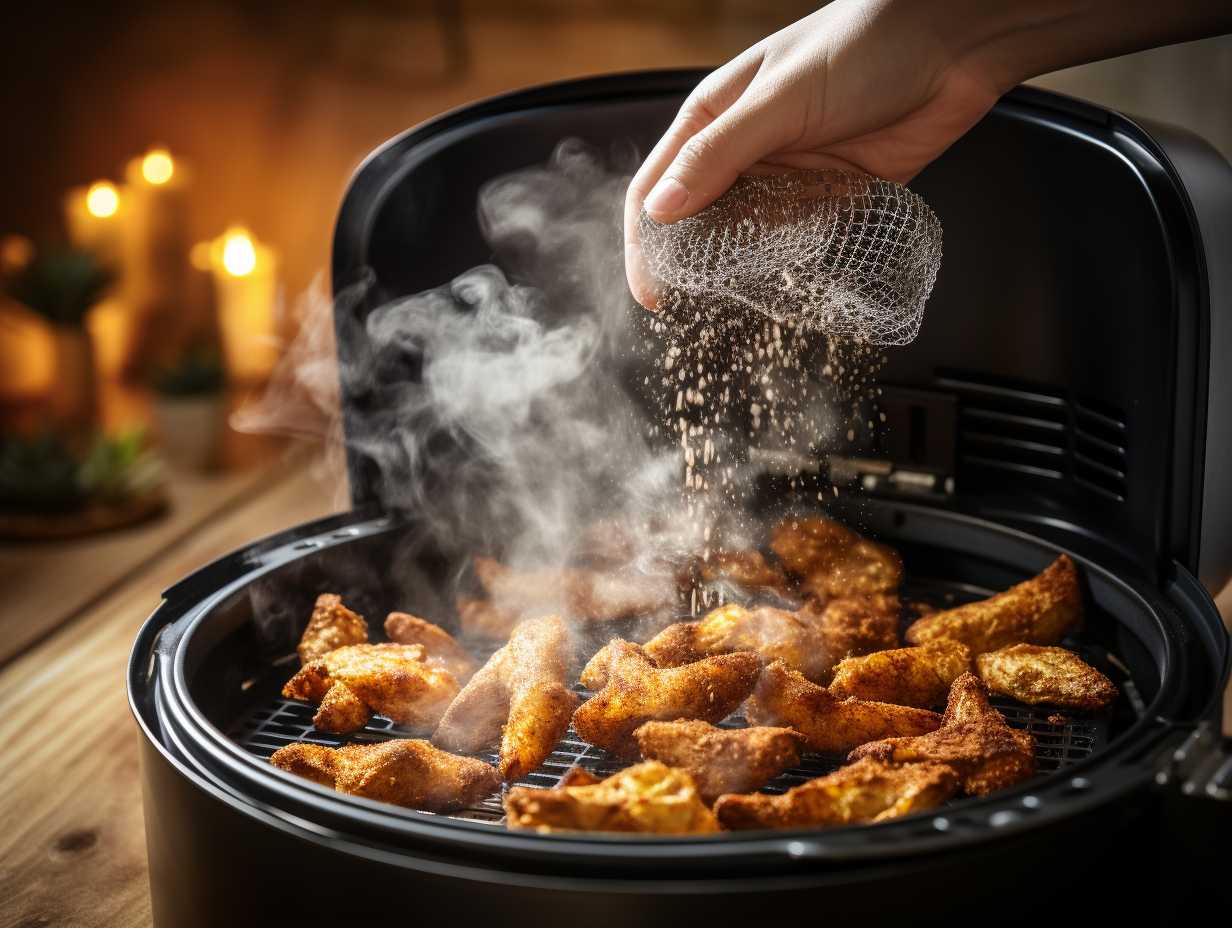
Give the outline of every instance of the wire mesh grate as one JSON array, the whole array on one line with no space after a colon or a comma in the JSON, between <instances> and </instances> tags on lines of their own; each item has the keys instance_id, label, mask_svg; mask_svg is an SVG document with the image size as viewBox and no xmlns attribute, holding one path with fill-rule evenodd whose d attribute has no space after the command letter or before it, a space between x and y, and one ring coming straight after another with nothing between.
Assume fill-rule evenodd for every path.
<instances>
[{"instance_id":1,"label":"wire mesh grate","mask_svg":"<svg viewBox=\"0 0 1232 928\"><path fill-rule=\"evenodd\" d=\"M361 731L344 737L316 730L312 723L315 706L279 697L254 708L240 718L229 734L244 750L266 760L279 748L299 742L336 747L351 743L368 743L391 739L423 736L400 729L388 719L375 715ZM1012 727L1028 730L1034 738L1040 777L1079 762L1103 746L1108 738L1108 724L1101 719L1058 716L1054 710L1029 706L996 697L992 701ZM557 784L571 766L581 766L600 776L610 775L627 764L579 738L571 728L539 768L518 781L515 785L549 789ZM762 788L765 793L781 793L808 780L838 769L844 763L843 755L806 753L800 766L784 772ZM503 790L476 805L448 815L453 818L504 825ZM724 722L723 727L745 727L743 718L734 715ZM491 752L474 755L495 765L497 754ZM577 692L584 698L590 694L578 686Z\"/></svg>"}]
</instances>

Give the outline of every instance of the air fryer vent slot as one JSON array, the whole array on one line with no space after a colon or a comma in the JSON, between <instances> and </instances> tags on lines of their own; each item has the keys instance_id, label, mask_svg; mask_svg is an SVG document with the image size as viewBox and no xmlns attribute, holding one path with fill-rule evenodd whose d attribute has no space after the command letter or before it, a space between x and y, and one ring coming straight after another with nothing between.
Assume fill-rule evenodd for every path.
<instances>
[{"instance_id":1,"label":"air fryer vent slot","mask_svg":"<svg viewBox=\"0 0 1232 928\"><path fill-rule=\"evenodd\" d=\"M1091 402L1070 401L1062 390L1038 384L1026 384L966 371L939 371L936 384L958 396L957 452L960 487L996 486L1008 479L1025 479L1045 488L1068 484L1121 504L1127 497L1127 426L1122 414Z\"/></svg>"}]
</instances>

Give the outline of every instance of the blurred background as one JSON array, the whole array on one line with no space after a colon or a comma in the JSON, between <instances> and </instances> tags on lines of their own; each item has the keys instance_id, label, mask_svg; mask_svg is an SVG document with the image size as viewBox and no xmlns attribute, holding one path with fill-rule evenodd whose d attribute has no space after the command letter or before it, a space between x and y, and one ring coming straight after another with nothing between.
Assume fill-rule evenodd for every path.
<instances>
[{"instance_id":1,"label":"blurred background","mask_svg":"<svg viewBox=\"0 0 1232 928\"><path fill-rule=\"evenodd\" d=\"M235 433L227 416L257 395L313 303L303 295L328 286L325 274L335 212L352 170L381 141L451 107L517 87L593 73L656 67L714 66L815 7L795 0L370 0L249 3L223 0L119 1L101 5L24 4L0 14L6 45L0 96L6 129L0 153L0 267L7 285L0 302L0 545L5 581L30 585L29 559L61 551L87 550L124 566L123 544L136 560L237 499L300 454L278 437ZM1135 114L1189 127L1232 156L1232 37L1143 53L1046 76L1037 83ZM344 503L329 489L312 505L324 509ZM105 549L79 540L105 532L115 541Z\"/></svg>"}]
</instances>

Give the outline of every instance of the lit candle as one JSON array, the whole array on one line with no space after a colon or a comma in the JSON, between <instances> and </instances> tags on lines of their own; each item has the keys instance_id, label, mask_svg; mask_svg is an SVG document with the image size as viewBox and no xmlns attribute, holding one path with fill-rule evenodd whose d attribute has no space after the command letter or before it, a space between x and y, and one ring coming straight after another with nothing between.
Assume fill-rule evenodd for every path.
<instances>
[{"instance_id":1,"label":"lit candle","mask_svg":"<svg viewBox=\"0 0 1232 928\"><path fill-rule=\"evenodd\" d=\"M70 241L74 247L94 253L102 262L115 268L120 258L123 199L121 192L113 183L104 180L96 182L87 187L78 187L69 191L64 202L66 222Z\"/></svg>"},{"instance_id":2,"label":"lit candle","mask_svg":"<svg viewBox=\"0 0 1232 928\"><path fill-rule=\"evenodd\" d=\"M216 239L194 249L194 264L208 266L214 276L218 320L227 368L232 380L244 382L261 381L269 375L278 359L279 345L276 336L276 313L277 299L276 256L271 249L257 241L246 228L236 225Z\"/></svg>"}]
</instances>

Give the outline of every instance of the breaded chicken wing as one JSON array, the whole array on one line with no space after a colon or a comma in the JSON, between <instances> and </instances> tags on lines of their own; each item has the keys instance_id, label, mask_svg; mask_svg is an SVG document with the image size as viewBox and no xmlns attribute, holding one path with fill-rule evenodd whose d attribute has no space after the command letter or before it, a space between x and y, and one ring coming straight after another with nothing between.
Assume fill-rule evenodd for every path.
<instances>
[{"instance_id":1,"label":"breaded chicken wing","mask_svg":"<svg viewBox=\"0 0 1232 928\"><path fill-rule=\"evenodd\" d=\"M368 642L368 627L363 617L346 608L338 595L326 593L318 596L313 611L297 649L302 664L306 664L340 647Z\"/></svg>"},{"instance_id":2,"label":"breaded chicken wing","mask_svg":"<svg viewBox=\"0 0 1232 928\"><path fill-rule=\"evenodd\" d=\"M744 588L763 588L775 590L786 590L789 584L786 574L778 565L770 563L760 551L750 549L746 550L718 550L698 566L698 577L705 583L727 581Z\"/></svg>"},{"instance_id":3,"label":"breaded chicken wing","mask_svg":"<svg viewBox=\"0 0 1232 928\"><path fill-rule=\"evenodd\" d=\"M1118 690L1111 680L1071 651L1057 647L1018 644L980 655L977 659L978 673L990 692L1008 696L1030 705L1047 704L1075 710L1096 711L1108 708L1117 698Z\"/></svg>"},{"instance_id":4,"label":"breaded chicken wing","mask_svg":"<svg viewBox=\"0 0 1232 928\"><path fill-rule=\"evenodd\" d=\"M983 795L1014 784L1033 775L1036 769L1033 739L1029 733L1011 728L988 700L987 692L977 676L968 672L958 677L952 686L942 726L934 732L916 737L896 737L860 745L849 756L850 761L871 757L889 763L938 762L952 766L962 779L963 789L972 795Z\"/></svg>"},{"instance_id":5,"label":"breaded chicken wing","mask_svg":"<svg viewBox=\"0 0 1232 928\"><path fill-rule=\"evenodd\" d=\"M345 793L426 811L443 812L460 809L474 804L499 789L500 779L496 770L481 760L449 754L422 740L397 739L373 744L355 744L335 749L317 745L298 743L279 749L269 759L274 766Z\"/></svg>"},{"instance_id":6,"label":"breaded chicken wing","mask_svg":"<svg viewBox=\"0 0 1232 928\"><path fill-rule=\"evenodd\" d=\"M751 794L721 796L713 809L723 828L732 830L813 827L832 827L884 821L932 809L954 796L959 790L961 780L953 768L942 764L920 763L897 766L866 758L830 774L811 780L780 795Z\"/></svg>"},{"instance_id":7,"label":"breaded chicken wing","mask_svg":"<svg viewBox=\"0 0 1232 928\"><path fill-rule=\"evenodd\" d=\"M896 592L902 581L902 561L893 549L873 542L839 523L820 514L807 517L787 517L773 529L770 547L788 571L799 579L801 593L823 601L838 597Z\"/></svg>"},{"instance_id":8,"label":"breaded chicken wing","mask_svg":"<svg viewBox=\"0 0 1232 928\"><path fill-rule=\"evenodd\" d=\"M522 615L535 611L560 610L568 617L597 621L626 619L660 612L675 606L679 596L676 578L670 574L650 575L631 569L604 571L572 567L516 571L491 558L476 557L474 561L475 575L493 602L503 609Z\"/></svg>"},{"instance_id":9,"label":"breaded chicken wing","mask_svg":"<svg viewBox=\"0 0 1232 928\"><path fill-rule=\"evenodd\" d=\"M312 723L320 730L338 733L348 733L362 728L373 714L380 714L403 726L419 730L432 730L459 690L459 683L449 671L426 664L423 646L385 643L352 645L336 649L306 664L283 687L282 696L320 704Z\"/></svg>"},{"instance_id":10,"label":"breaded chicken wing","mask_svg":"<svg viewBox=\"0 0 1232 928\"><path fill-rule=\"evenodd\" d=\"M704 802L711 804L721 794L744 792L757 789L782 772L799 764L804 737L789 728L757 727L738 729L721 729L701 720L678 720L666 722L657 721L644 723L634 733L642 758L684 770L692 777Z\"/></svg>"},{"instance_id":11,"label":"breaded chicken wing","mask_svg":"<svg viewBox=\"0 0 1232 928\"><path fill-rule=\"evenodd\" d=\"M845 657L865 654L899 646L898 632L900 609L900 599L895 593L881 594L855 595L829 600L823 605L813 602L807 604L795 614L812 625L822 634L825 650L835 663Z\"/></svg>"},{"instance_id":12,"label":"breaded chicken wing","mask_svg":"<svg viewBox=\"0 0 1232 928\"><path fill-rule=\"evenodd\" d=\"M804 735L810 750L830 753L843 752L869 741L893 736L922 734L936 729L942 724L942 717L936 713L921 709L850 698L842 700L778 661L766 668L745 710L750 724L767 725L787 725Z\"/></svg>"},{"instance_id":13,"label":"breaded chicken wing","mask_svg":"<svg viewBox=\"0 0 1232 928\"><path fill-rule=\"evenodd\" d=\"M714 656L676 668L658 669L638 645L615 638L605 649L608 656L606 668L593 667L593 659L582 682L603 680L600 691L576 710L573 719L575 729L582 738L617 755L630 756L638 749L632 733L645 722L657 720L696 719L712 722L720 721L737 708L751 692L761 670L761 659L750 651Z\"/></svg>"},{"instance_id":14,"label":"breaded chicken wing","mask_svg":"<svg viewBox=\"0 0 1232 928\"><path fill-rule=\"evenodd\" d=\"M944 702L955 678L972 668L970 649L959 642L938 639L919 646L881 651L866 655L846 658L837 665L828 688L833 695L925 708L937 706Z\"/></svg>"},{"instance_id":15,"label":"breaded chicken wing","mask_svg":"<svg viewBox=\"0 0 1232 928\"><path fill-rule=\"evenodd\" d=\"M594 778L582 775L553 789L511 788L505 798L507 828L514 830L532 830L544 833L564 830L674 834L709 833L718 831L718 825L711 811L699 798L697 787L687 772L651 761L631 766L599 782L586 782Z\"/></svg>"},{"instance_id":16,"label":"breaded chicken wing","mask_svg":"<svg viewBox=\"0 0 1232 928\"><path fill-rule=\"evenodd\" d=\"M515 628L508 643L492 655L450 705L433 737L434 743L448 749L474 753L500 740L499 770L504 780L516 780L539 766L566 731L578 698L566 685L570 646L568 627L559 616L550 616L524 621Z\"/></svg>"},{"instance_id":17,"label":"breaded chicken wing","mask_svg":"<svg viewBox=\"0 0 1232 928\"><path fill-rule=\"evenodd\" d=\"M908 628L905 638L912 644L943 638L963 642L976 655L1017 643L1055 645L1069 631L1082 623L1083 605L1075 565L1067 555L1062 555L1039 575L987 599L932 614L919 619Z\"/></svg>"},{"instance_id":18,"label":"breaded chicken wing","mask_svg":"<svg viewBox=\"0 0 1232 928\"><path fill-rule=\"evenodd\" d=\"M390 612L385 621L384 630L391 641L402 644L419 644L425 649L425 663L444 668L454 675L460 682L464 682L472 676L478 665L473 656L447 632L440 626L404 612Z\"/></svg>"}]
</instances>

